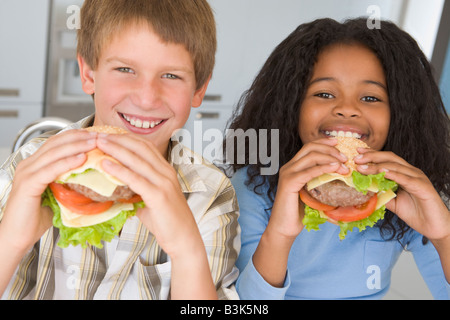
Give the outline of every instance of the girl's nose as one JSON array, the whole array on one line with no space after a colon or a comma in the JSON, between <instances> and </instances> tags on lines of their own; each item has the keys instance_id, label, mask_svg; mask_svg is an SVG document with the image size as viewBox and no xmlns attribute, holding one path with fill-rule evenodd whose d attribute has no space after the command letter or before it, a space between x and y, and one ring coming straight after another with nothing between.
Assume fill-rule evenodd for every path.
<instances>
[{"instance_id":1,"label":"girl's nose","mask_svg":"<svg viewBox=\"0 0 450 320\"><path fill-rule=\"evenodd\" d=\"M361 112L359 108L354 104L350 102L344 102L334 107L333 113L338 117L343 118L354 118L359 117L361 116Z\"/></svg>"}]
</instances>

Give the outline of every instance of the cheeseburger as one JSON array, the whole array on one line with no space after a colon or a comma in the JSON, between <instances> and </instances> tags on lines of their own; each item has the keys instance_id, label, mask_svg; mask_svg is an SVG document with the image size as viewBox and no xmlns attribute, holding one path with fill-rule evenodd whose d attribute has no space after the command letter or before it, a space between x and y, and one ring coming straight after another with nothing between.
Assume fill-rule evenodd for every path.
<instances>
[{"instance_id":1,"label":"cheeseburger","mask_svg":"<svg viewBox=\"0 0 450 320\"><path fill-rule=\"evenodd\" d=\"M87 159L83 165L61 175L52 183L48 187L43 195L43 205L51 208L54 214L53 225L59 229L60 237L58 245L62 247L80 244L83 248L89 244L100 248L104 245L100 241L111 241L120 231L128 218L135 215L137 209L144 206L141 197L133 192L127 185L104 171L101 164L105 159L118 163L115 159L105 154L99 148L86 153ZM92 127L85 130L111 134L127 134L124 129L108 126Z\"/></svg>"},{"instance_id":2,"label":"cheeseburger","mask_svg":"<svg viewBox=\"0 0 450 320\"><path fill-rule=\"evenodd\" d=\"M347 156L348 160L345 164L349 169L349 173L345 176L337 173L327 173L313 179L299 192L300 198L305 205L305 214L303 223L307 230L319 230L319 225L327 221L340 226L339 239L344 239L348 231L352 231L355 226L362 232L367 227L372 227L379 220L384 218L385 204L396 197L395 191L398 185L393 181L384 178L385 172L375 175L364 175L356 171L356 165L353 159L358 155L357 148L368 148L366 143L356 138L350 137L337 137L338 143L335 148Z\"/></svg>"}]
</instances>

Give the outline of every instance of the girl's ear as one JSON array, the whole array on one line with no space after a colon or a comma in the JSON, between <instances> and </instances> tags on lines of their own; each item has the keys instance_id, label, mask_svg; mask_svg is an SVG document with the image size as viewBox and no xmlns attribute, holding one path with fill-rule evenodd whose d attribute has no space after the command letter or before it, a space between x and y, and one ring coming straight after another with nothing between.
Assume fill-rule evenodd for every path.
<instances>
[{"instance_id":1,"label":"girl's ear","mask_svg":"<svg viewBox=\"0 0 450 320\"><path fill-rule=\"evenodd\" d=\"M82 85L82 87L83 91L87 94L92 95L95 93L94 72L90 66L85 62L84 58L81 57L81 55L78 55L77 58L79 66Z\"/></svg>"},{"instance_id":2,"label":"girl's ear","mask_svg":"<svg viewBox=\"0 0 450 320\"><path fill-rule=\"evenodd\" d=\"M210 75L204 85L195 91L194 96L192 100L192 107L195 108L199 108L202 103L204 97L206 93L212 75Z\"/></svg>"}]
</instances>

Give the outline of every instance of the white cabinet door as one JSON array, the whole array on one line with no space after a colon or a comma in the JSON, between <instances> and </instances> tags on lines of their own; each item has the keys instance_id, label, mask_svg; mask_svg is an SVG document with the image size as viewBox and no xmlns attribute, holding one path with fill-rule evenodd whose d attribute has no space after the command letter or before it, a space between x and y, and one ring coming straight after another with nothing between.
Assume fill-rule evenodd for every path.
<instances>
[{"instance_id":1,"label":"white cabinet door","mask_svg":"<svg viewBox=\"0 0 450 320\"><path fill-rule=\"evenodd\" d=\"M45 71L47 48L48 19L49 15L49 0L0 0L0 102L42 102L44 94Z\"/></svg>"},{"instance_id":2,"label":"white cabinet door","mask_svg":"<svg viewBox=\"0 0 450 320\"><path fill-rule=\"evenodd\" d=\"M16 137L20 130L27 126L30 123L42 117L41 110L42 112L42 104L38 103L22 104L15 104L13 107L9 104L4 103L0 103L0 148L12 148Z\"/></svg>"}]
</instances>

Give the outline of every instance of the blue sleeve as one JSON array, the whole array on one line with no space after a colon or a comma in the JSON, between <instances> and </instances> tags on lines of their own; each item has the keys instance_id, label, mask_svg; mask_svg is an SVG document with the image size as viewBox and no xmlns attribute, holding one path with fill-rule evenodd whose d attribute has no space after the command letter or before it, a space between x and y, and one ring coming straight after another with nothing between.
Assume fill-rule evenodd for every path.
<instances>
[{"instance_id":1,"label":"blue sleeve","mask_svg":"<svg viewBox=\"0 0 450 320\"><path fill-rule=\"evenodd\" d=\"M231 180L236 192L240 210L239 223L241 227L241 251L236 264L240 271L240 275L237 282L236 288L241 299L248 300L270 300L283 299L290 283L288 272L287 274L284 288L277 288L272 286L264 280L255 268L252 261L253 255L259 243L261 237L267 226L269 218L269 208L273 205L266 197L264 190L262 195L256 194L251 187L249 189L245 184L247 173L247 168L238 171Z\"/></svg>"},{"instance_id":2,"label":"blue sleeve","mask_svg":"<svg viewBox=\"0 0 450 320\"><path fill-rule=\"evenodd\" d=\"M422 240L423 236L420 234L414 231L414 235L408 245L407 249L413 253L414 258L419 270L431 293L435 299L444 300L450 300L450 285L446 280L442 267L439 256L433 245L429 240L427 244L423 245Z\"/></svg>"}]
</instances>

